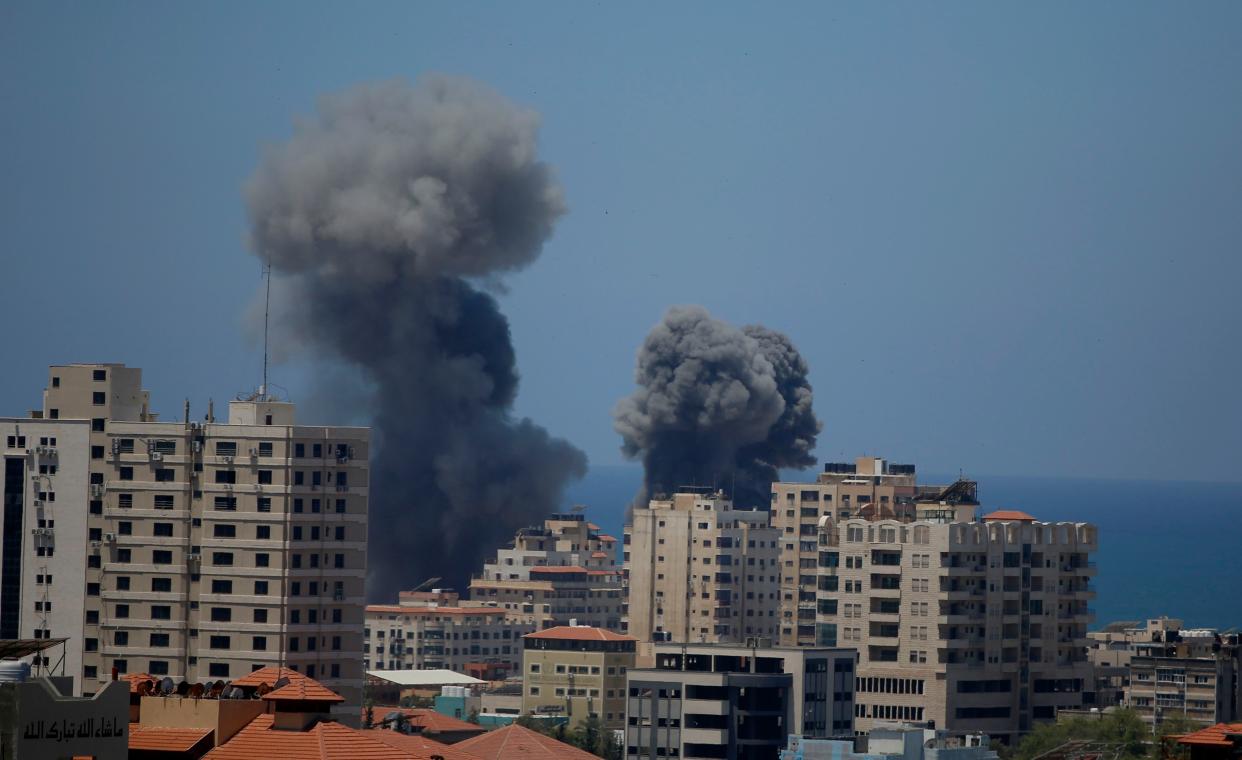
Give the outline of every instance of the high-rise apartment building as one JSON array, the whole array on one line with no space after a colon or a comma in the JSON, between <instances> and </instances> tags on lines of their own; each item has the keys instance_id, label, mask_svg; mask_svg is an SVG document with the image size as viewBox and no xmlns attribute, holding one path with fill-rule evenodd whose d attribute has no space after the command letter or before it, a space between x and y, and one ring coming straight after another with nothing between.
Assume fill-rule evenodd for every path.
<instances>
[{"instance_id":1,"label":"high-rise apartment building","mask_svg":"<svg viewBox=\"0 0 1242 760\"><path fill-rule=\"evenodd\" d=\"M538 629L533 616L493 606L461 605L453 592L401 592L398 605L368 605L365 610L364 653L366 668L380 670L415 669L447 669L465 673L468 665L483 664L495 665L494 672L519 672L522 655L521 637Z\"/></svg>"},{"instance_id":2,"label":"high-rise apartment building","mask_svg":"<svg viewBox=\"0 0 1242 760\"><path fill-rule=\"evenodd\" d=\"M770 512L772 525L780 532L781 593L779 640L784 645L815 645L816 585L819 521L824 515L839 520L855 517L909 521L915 519L915 504L921 495L938 494L946 489L942 486L917 486L915 465L894 464L877 457L858 457L854 463L828 463L813 483L779 482L772 484Z\"/></svg>"},{"instance_id":3,"label":"high-rise apartment building","mask_svg":"<svg viewBox=\"0 0 1242 760\"><path fill-rule=\"evenodd\" d=\"M80 691L93 693L117 671L197 681L234 679L273 661L327 683L347 698L346 711L361 702L369 431L365 428L300 426L295 423L293 404L260 398L229 402L228 422L189 420L162 422L149 412L140 370L113 364L52 366L42 405L29 419L3 421L5 469L4 580L22 593L4 598L5 621L11 626L14 613L21 635L69 638L67 655Z\"/></svg>"},{"instance_id":4,"label":"high-rise apartment building","mask_svg":"<svg viewBox=\"0 0 1242 760\"><path fill-rule=\"evenodd\" d=\"M642 641L704 642L709 643L740 642L752 637L775 637L777 629L778 532L769 526L767 511L737 509L721 492L681 490L668 499L653 499L646 508L635 509L625 530L624 559L628 585L627 632Z\"/></svg>"},{"instance_id":5,"label":"high-rise apartment building","mask_svg":"<svg viewBox=\"0 0 1242 760\"><path fill-rule=\"evenodd\" d=\"M853 736L854 727L855 650L842 648L799 648L773 647L768 640L755 640L744 645L654 644L655 668L629 670L625 750L627 760L667 758L719 758L727 760L776 760L790 735L818 738Z\"/></svg>"},{"instance_id":6,"label":"high-rise apartment building","mask_svg":"<svg viewBox=\"0 0 1242 760\"><path fill-rule=\"evenodd\" d=\"M977 522L963 520L964 512L973 512L973 484L962 482L946 495L967 494L956 504L949 498L916 504L916 521L821 518L816 632L821 641L859 648L856 727L865 732L879 721L935 721L935 726L955 731L981 731L1010 743L1040 720L1053 720L1058 708L1080 708L1092 687L1090 665L1086 658L1086 629L1093 616L1087 602L1095 596L1090 582L1096 571L1090 555L1097 550L1097 529L1086 523L1042 523L1021 512L996 511Z\"/></svg>"},{"instance_id":7,"label":"high-rise apartment building","mask_svg":"<svg viewBox=\"0 0 1242 760\"><path fill-rule=\"evenodd\" d=\"M522 710L523 714L564 715L570 727L591 716L599 718L608 729L619 730L625 726L626 688L626 672L635 665L636 640L628 636L590 626L568 625L531 633L524 637Z\"/></svg>"},{"instance_id":8,"label":"high-rise apartment building","mask_svg":"<svg viewBox=\"0 0 1242 760\"><path fill-rule=\"evenodd\" d=\"M542 525L520 529L511 544L499 550L494 561L485 564L483 572L471 580L469 590L471 604L493 605L524 616L533 616L539 629L568 625L572 619L581 624L613 630L621 628L624 596L620 570L615 563L616 539L600 532L579 513L552 515Z\"/></svg>"}]
</instances>

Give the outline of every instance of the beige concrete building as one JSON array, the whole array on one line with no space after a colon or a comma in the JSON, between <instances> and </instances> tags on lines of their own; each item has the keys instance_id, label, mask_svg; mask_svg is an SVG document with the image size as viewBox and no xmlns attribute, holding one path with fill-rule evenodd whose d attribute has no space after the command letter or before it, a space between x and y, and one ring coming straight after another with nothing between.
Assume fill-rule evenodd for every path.
<instances>
[{"instance_id":1,"label":"beige concrete building","mask_svg":"<svg viewBox=\"0 0 1242 760\"><path fill-rule=\"evenodd\" d=\"M641 641L670 641L715 643L740 642L753 637L775 638L777 632L779 532L768 524L768 512L734 509L732 502L720 492L684 490L665 500L652 500L646 508L635 509L625 530L624 560L628 587L626 631Z\"/></svg>"},{"instance_id":2,"label":"beige concrete building","mask_svg":"<svg viewBox=\"0 0 1242 760\"><path fill-rule=\"evenodd\" d=\"M520 668L522 653L521 637L537 629L533 616L516 614L502 608L478 606L447 606L411 603L404 599L397 605L370 605L366 607L366 625L364 633L364 666L366 670L447 669L465 673L468 665L485 663L497 665L500 671L515 672Z\"/></svg>"},{"instance_id":3,"label":"beige concrete building","mask_svg":"<svg viewBox=\"0 0 1242 760\"><path fill-rule=\"evenodd\" d=\"M57 437L56 457L69 467L48 476L43 491L56 493L56 518L44 507L45 520L56 519L54 529L37 537L34 558L21 568L22 578L40 576L38 561L56 553L58 566L49 568L52 611L80 609L81 623L67 619L63 631L51 624L44 636L64 636L81 643L80 690L94 693L116 670L198 681L234 679L273 661L325 682L347 698L346 710L361 702L369 431L361 428L299 426L291 403L260 399L229 402L228 421L190 421L160 422L150 413L139 370L114 364L52 366L41 409L21 425L26 448L35 449L25 459L6 453L6 468L33 467L51 458L39 452L34 439ZM73 557L84 557L84 569L73 569ZM19 603L33 612L38 597Z\"/></svg>"},{"instance_id":4,"label":"beige concrete building","mask_svg":"<svg viewBox=\"0 0 1242 760\"><path fill-rule=\"evenodd\" d=\"M565 715L571 727L593 714L602 720L607 728L619 730L625 726L626 694L626 673L634 666L636 639L597 627L572 625L559 626L524 636L522 714Z\"/></svg>"},{"instance_id":5,"label":"beige concrete building","mask_svg":"<svg viewBox=\"0 0 1242 760\"><path fill-rule=\"evenodd\" d=\"M1080 708L1092 687L1090 665L1086 657L1086 628L1093 616L1089 606L1095 569L1090 557L1098 546L1095 526L1082 523L1042 523L1021 512L994 512L978 522L960 521L961 513L974 507L946 502L918 504L916 515L944 514L942 518L913 521L821 518L816 634L823 642L858 647L857 728L864 732L880 721L935 721L935 726L954 731L980 731L1010 743L1039 721L1053 720L1059 708Z\"/></svg>"},{"instance_id":6,"label":"beige concrete building","mask_svg":"<svg viewBox=\"0 0 1242 760\"><path fill-rule=\"evenodd\" d=\"M1140 621L1121 621L1108 624L1098 631L1088 632L1088 659L1093 668L1095 695L1093 707L1100 708L1122 705L1125 701L1125 692L1129 685L1130 661L1138 645L1164 641L1165 637L1180 630L1183 626L1182 620L1161 617Z\"/></svg>"},{"instance_id":7,"label":"beige concrete building","mask_svg":"<svg viewBox=\"0 0 1242 760\"><path fill-rule=\"evenodd\" d=\"M754 641L747 645L655 644L655 668L630 670L627 682L627 714L624 752L627 760L667 758L776 758L791 735L808 738L849 737L854 734L856 653L854 649L773 647L767 641Z\"/></svg>"},{"instance_id":8,"label":"beige concrete building","mask_svg":"<svg viewBox=\"0 0 1242 760\"><path fill-rule=\"evenodd\" d=\"M493 581L508 580L521 581L530 580L530 568L549 567L581 567L590 570L616 570L616 538L600 533L599 527L587 521L581 512L551 515L539 526L526 527L518 530L513 541L507 546L499 549L494 560L485 564L482 572L477 579Z\"/></svg>"},{"instance_id":9,"label":"beige concrete building","mask_svg":"<svg viewBox=\"0 0 1242 760\"><path fill-rule=\"evenodd\" d=\"M539 629L569 624L572 619L583 625L612 629L621 628L624 605L624 593L620 571L615 569L591 569L575 566L540 566L526 569L528 580L510 579L499 580L476 578L470 584L470 604L492 605L523 616L532 616Z\"/></svg>"},{"instance_id":10,"label":"beige concrete building","mask_svg":"<svg viewBox=\"0 0 1242 760\"><path fill-rule=\"evenodd\" d=\"M1154 726L1173 716L1190 719L1206 725L1237 721L1242 715L1242 650L1237 632L1222 634L1212 629L1183 629L1164 627L1145 632L1151 640L1133 642L1128 667L1128 684L1124 690L1124 704L1138 713L1145 721ZM1170 622L1164 620L1147 621L1149 625Z\"/></svg>"},{"instance_id":11,"label":"beige concrete building","mask_svg":"<svg viewBox=\"0 0 1242 760\"><path fill-rule=\"evenodd\" d=\"M918 497L943 492L945 486L918 486L915 465L894 464L877 457L858 457L854 463L828 463L813 483L785 482L772 483L771 523L780 533L781 594L779 640L782 645L815 645L816 573L818 550L818 526L820 518L831 515L836 521L859 516L869 519L914 520Z\"/></svg>"}]
</instances>

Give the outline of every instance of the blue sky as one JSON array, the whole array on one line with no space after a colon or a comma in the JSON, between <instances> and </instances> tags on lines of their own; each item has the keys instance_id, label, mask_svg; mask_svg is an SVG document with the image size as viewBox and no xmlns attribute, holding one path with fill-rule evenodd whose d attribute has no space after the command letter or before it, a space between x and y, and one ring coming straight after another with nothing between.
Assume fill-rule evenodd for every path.
<instances>
[{"instance_id":1,"label":"blue sky","mask_svg":"<svg viewBox=\"0 0 1242 760\"><path fill-rule=\"evenodd\" d=\"M1242 304L1242 92L1242 5L1235 3L674 4L530 3L8 3L0 5L0 220L7 361L0 377L0 413L19 414L37 403L49 362L113 360L144 367L157 411L174 416L187 395L198 409L258 384L260 354L241 317L260 286L258 262L245 251L240 185L255 165L261 143L287 137L294 116L312 112L317 94L365 81L440 71L474 76L542 114L541 154L557 167L571 208L538 262L512 279L501 303L510 317L523 380L517 409L581 446L598 465L621 462L609 412L616 399L632 391L634 350L667 306L694 302L735 323L760 322L790 334L811 364L824 460L875 452L941 472L1233 480L1242 443ZM273 375L296 399L308 396L310 368L278 366Z\"/></svg>"}]
</instances>

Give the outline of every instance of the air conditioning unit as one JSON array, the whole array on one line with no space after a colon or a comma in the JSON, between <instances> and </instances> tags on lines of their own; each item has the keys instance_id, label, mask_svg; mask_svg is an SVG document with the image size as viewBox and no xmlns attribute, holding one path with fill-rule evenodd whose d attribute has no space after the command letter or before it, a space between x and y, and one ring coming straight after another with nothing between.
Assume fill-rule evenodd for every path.
<instances>
[{"instance_id":1,"label":"air conditioning unit","mask_svg":"<svg viewBox=\"0 0 1242 760\"><path fill-rule=\"evenodd\" d=\"M45 453L46 447L44 446L35 446L35 452L37 455L41 455Z\"/></svg>"},{"instance_id":2,"label":"air conditioning unit","mask_svg":"<svg viewBox=\"0 0 1242 760\"><path fill-rule=\"evenodd\" d=\"M200 553L186 553L186 562L195 562L200 561L201 557Z\"/></svg>"},{"instance_id":3,"label":"air conditioning unit","mask_svg":"<svg viewBox=\"0 0 1242 760\"><path fill-rule=\"evenodd\" d=\"M231 463L235 460L233 455L223 455L222 458L225 463Z\"/></svg>"},{"instance_id":4,"label":"air conditioning unit","mask_svg":"<svg viewBox=\"0 0 1242 760\"><path fill-rule=\"evenodd\" d=\"M200 423L196 421L192 421L189 426L191 431L196 431L200 429Z\"/></svg>"},{"instance_id":5,"label":"air conditioning unit","mask_svg":"<svg viewBox=\"0 0 1242 760\"><path fill-rule=\"evenodd\" d=\"M201 453L202 447L202 441L195 440L192 444L192 449L194 453Z\"/></svg>"},{"instance_id":6,"label":"air conditioning unit","mask_svg":"<svg viewBox=\"0 0 1242 760\"><path fill-rule=\"evenodd\" d=\"M256 459L259 455L259 450L256 448L251 448L249 451L251 457Z\"/></svg>"},{"instance_id":7,"label":"air conditioning unit","mask_svg":"<svg viewBox=\"0 0 1242 760\"><path fill-rule=\"evenodd\" d=\"M90 541L90 548L97 551L101 548L101 541Z\"/></svg>"},{"instance_id":8,"label":"air conditioning unit","mask_svg":"<svg viewBox=\"0 0 1242 760\"><path fill-rule=\"evenodd\" d=\"M111 442L111 452L113 456L119 455L121 446L120 445L120 439L113 439Z\"/></svg>"},{"instance_id":9,"label":"air conditioning unit","mask_svg":"<svg viewBox=\"0 0 1242 760\"><path fill-rule=\"evenodd\" d=\"M45 453L48 456L54 458L58 457L58 449L55 447L50 447L50 446L46 448Z\"/></svg>"},{"instance_id":10,"label":"air conditioning unit","mask_svg":"<svg viewBox=\"0 0 1242 760\"><path fill-rule=\"evenodd\" d=\"M91 484L91 493L92 497L97 498L103 498L105 488L103 484Z\"/></svg>"},{"instance_id":11,"label":"air conditioning unit","mask_svg":"<svg viewBox=\"0 0 1242 760\"><path fill-rule=\"evenodd\" d=\"M163 460L163 454L157 451L153 451L150 455L151 461L158 462Z\"/></svg>"},{"instance_id":12,"label":"air conditioning unit","mask_svg":"<svg viewBox=\"0 0 1242 760\"><path fill-rule=\"evenodd\" d=\"M108 532L104 534L104 540L108 542L116 542L117 538L116 534L112 532Z\"/></svg>"}]
</instances>

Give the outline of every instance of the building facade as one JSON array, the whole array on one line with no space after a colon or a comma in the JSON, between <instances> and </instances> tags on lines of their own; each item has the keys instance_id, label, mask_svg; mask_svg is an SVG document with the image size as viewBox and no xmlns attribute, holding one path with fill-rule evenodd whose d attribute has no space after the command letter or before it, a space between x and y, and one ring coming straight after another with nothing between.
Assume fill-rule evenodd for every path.
<instances>
[{"instance_id":1,"label":"building facade","mask_svg":"<svg viewBox=\"0 0 1242 760\"><path fill-rule=\"evenodd\" d=\"M778 629L779 533L768 524L768 512L736 509L721 492L683 490L666 500L652 500L646 508L635 509L625 530L624 563L628 586L626 631L642 641L669 641L710 643L741 642L751 637L775 638Z\"/></svg>"},{"instance_id":2,"label":"building facade","mask_svg":"<svg viewBox=\"0 0 1242 760\"><path fill-rule=\"evenodd\" d=\"M868 735L852 740L828 739L810 739L798 736L790 736L788 745L780 754L780 760L998 760L998 753L991 749L989 738L986 734L953 735L946 731L917 725L899 724L887 724L874 727Z\"/></svg>"},{"instance_id":3,"label":"building facade","mask_svg":"<svg viewBox=\"0 0 1242 760\"><path fill-rule=\"evenodd\" d=\"M591 569L575 566L542 566L528 568L528 580L502 579L473 579L470 586L470 603L493 606L507 610L514 614L532 618L539 629L570 624L573 620L580 624L615 630L621 627L625 600L620 571L615 569Z\"/></svg>"},{"instance_id":4,"label":"building facade","mask_svg":"<svg viewBox=\"0 0 1242 760\"><path fill-rule=\"evenodd\" d=\"M918 486L915 465L894 464L877 457L858 457L854 463L828 463L813 483L785 482L772 483L771 522L780 534L781 595L779 641L784 645L816 645L815 627L817 596L818 525L822 517L829 516L838 521L855 517L911 521L915 519L916 505L921 495L943 493L946 486Z\"/></svg>"},{"instance_id":5,"label":"building facade","mask_svg":"<svg viewBox=\"0 0 1242 760\"><path fill-rule=\"evenodd\" d=\"M566 566L582 567L591 570L615 570L616 538L599 532L599 527L587 521L581 512L551 515L541 525L519 529L509 545L498 550L494 560L485 564L479 579L493 581L529 581L531 568Z\"/></svg>"},{"instance_id":6,"label":"building facade","mask_svg":"<svg viewBox=\"0 0 1242 760\"><path fill-rule=\"evenodd\" d=\"M953 505L919 504L917 513L926 518L942 510L944 518L911 521L821 518L816 632L821 641L859 648L856 718L859 731L867 731L879 721L935 721L935 726L953 731L977 731L1011 742L1037 722L1054 719L1058 708L1080 708L1092 689L1091 668L1086 656L1086 629L1091 620L1092 578L1096 572L1091 557L1098 547L1096 527L1083 523L1042 523L1021 512L995 512L978 522L961 522L946 516L961 513Z\"/></svg>"},{"instance_id":7,"label":"building facade","mask_svg":"<svg viewBox=\"0 0 1242 760\"><path fill-rule=\"evenodd\" d=\"M570 728L589 716L598 717L609 730L621 730L625 724L627 672L635 665L636 639L597 627L571 625L556 627L528 634L524 638L522 714L563 715Z\"/></svg>"},{"instance_id":8,"label":"building facade","mask_svg":"<svg viewBox=\"0 0 1242 760\"><path fill-rule=\"evenodd\" d=\"M366 607L363 654L367 670L444 669L465 673L472 664L494 664L509 672L516 672L520 666L522 654L521 637L537 629L533 619L496 607L418 606L404 603L399 605L370 605Z\"/></svg>"},{"instance_id":9,"label":"building facade","mask_svg":"<svg viewBox=\"0 0 1242 760\"><path fill-rule=\"evenodd\" d=\"M726 758L730 760L775 760L791 734L814 738L853 736L856 653L853 649L773 647L757 640L750 645L655 644L655 668L630 670L627 686L628 697L625 745L626 760L665 758Z\"/></svg>"},{"instance_id":10,"label":"building facade","mask_svg":"<svg viewBox=\"0 0 1242 760\"><path fill-rule=\"evenodd\" d=\"M6 509L17 501L8 490L19 469L27 470L19 482L36 487L21 494L35 518L56 523L24 547L19 568L10 555L3 560L8 573L50 581L48 588L18 602L25 631L48 609L81 610L81 624L69 619L61 631L51 622L41 634L81 642L78 690L93 694L117 671L196 681L235 679L273 660L324 682L347 698L346 710L361 702L363 606L366 555L369 431L362 428L297 426L293 404L260 398L229 403L228 422L217 422L210 407L205 421L191 421L188 408L182 420L163 423L150 412L140 370L116 364L52 366L42 405L28 421L4 423L33 453L21 456L6 448ZM50 460L33 441L57 438L57 473L29 472ZM41 561L56 554L58 566L40 571ZM84 568L76 569L73 557L82 557Z\"/></svg>"},{"instance_id":11,"label":"building facade","mask_svg":"<svg viewBox=\"0 0 1242 760\"><path fill-rule=\"evenodd\" d=\"M1156 726L1173 716L1186 718L1207 725L1239 721L1242 702L1242 651L1237 633L1222 634L1213 629L1175 630L1164 629L1156 632L1152 640L1135 642L1129 662L1128 684L1125 688L1125 705L1136 711L1147 723Z\"/></svg>"}]
</instances>

